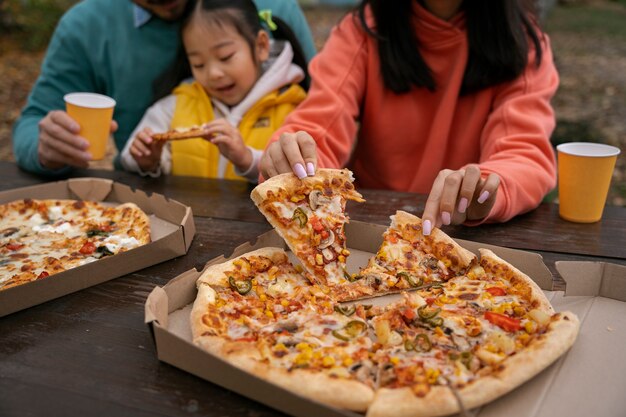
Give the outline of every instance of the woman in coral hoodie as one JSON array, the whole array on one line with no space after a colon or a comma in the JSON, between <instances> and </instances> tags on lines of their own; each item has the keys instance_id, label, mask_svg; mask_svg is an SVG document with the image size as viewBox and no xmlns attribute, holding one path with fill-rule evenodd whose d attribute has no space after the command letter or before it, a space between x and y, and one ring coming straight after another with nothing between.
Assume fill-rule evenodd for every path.
<instances>
[{"instance_id":1,"label":"woman in coral hoodie","mask_svg":"<svg viewBox=\"0 0 626 417\"><path fill-rule=\"evenodd\" d=\"M433 226L464 223L477 224L486 221L504 221L536 207L555 184L556 164L549 138L555 126L554 113L549 101L558 87L558 75L553 63L549 40L539 29L523 0L393 0L364 0L355 12L348 15L333 31L323 50L309 65L312 84L308 97L274 135L261 160L260 169L265 178L290 170L300 177L313 174L317 167L350 167L361 187L429 193L423 216L425 234L429 234Z\"/></svg>"}]
</instances>

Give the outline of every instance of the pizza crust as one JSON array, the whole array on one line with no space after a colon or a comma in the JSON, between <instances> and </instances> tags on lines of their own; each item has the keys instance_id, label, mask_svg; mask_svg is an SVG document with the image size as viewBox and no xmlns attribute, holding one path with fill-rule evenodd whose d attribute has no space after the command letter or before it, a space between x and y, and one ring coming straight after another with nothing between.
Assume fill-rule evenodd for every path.
<instances>
[{"instance_id":1,"label":"pizza crust","mask_svg":"<svg viewBox=\"0 0 626 417\"><path fill-rule=\"evenodd\" d=\"M259 350L252 342L229 342L217 336L205 336L199 338L195 341L196 345L231 364L265 381L302 396L336 407L356 411L365 411L374 398L374 391L366 385L357 381L333 377L321 371L311 371L304 368L289 370L273 367L264 362Z\"/></svg>"},{"instance_id":2,"label":"pizza crust","mask_svg":"<svg viewBox=\"0 0 626 417\"><path fill-rule=\"evenodd\" d=\"M554 309L539 286L529 277L521 271L498 256L489 249L481 248L479 249L480 257L480 264L486 272L490 272L500 274L501 272L494 271L494 269L499 268L505 269L517 279L521 281L525 287L529 289L531 302L534 308L542 310L551 315L554 314Z\"/></svg>"},{"instance_id":3,"label":"pizza crust","mask_svg":"<svg viewBox=\"0 0 626 417\"><path fill-rule=\"evenodd\" d=\"M578 333L579 319L570 311L557 314L549 326L547 332L540 336L519 352L507 358L497 365L500 369L492 375L480 377L463 388L457 390L466 409L472 409L492 401L514 389L542 371L568 350L574 342ZM425 397L417 397L410 388L390 389L386 388L380 389L376 392L375 397L367 412L366 417L385 417L391 415L395 417L432 417L448 415L459 412L460 408L457 399L449 388L442 386L434 386Z\"/></svg>"}]
</instances>

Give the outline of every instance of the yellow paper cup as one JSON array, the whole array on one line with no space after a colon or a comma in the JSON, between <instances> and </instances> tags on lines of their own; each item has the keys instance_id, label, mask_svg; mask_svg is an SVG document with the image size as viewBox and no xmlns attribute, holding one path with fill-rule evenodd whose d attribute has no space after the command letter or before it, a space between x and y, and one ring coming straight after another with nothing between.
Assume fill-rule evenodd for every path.
<instances>
[{"instance_id":1,"label":"yellow paper cup","mask_svg":"<svg viewBox=\"0 0 626 417\"><path fill-rule=\"evenodd\" d=\"M107 96L93 93L71 93L64 96L67 114L78 123L80 127L79 135L85 138L90 144L88 151L92 154L93 160L99 160L104 158L108 141L113 113L114 108L116 104L115 100Z\"/></svg>"},{"instance_id":2,"label":"yellow paper cup","mask_svg":"<svg viewBox=\"0 0 626 417\"><path fill-rule=\"evenodd\" d=\"M562 218L569 221L583 223L597 222L601 219L617 157L621 149L608 145L593 143L574 142L557 145L558 161L559 213Z\"/></svg>"}]
</instances>

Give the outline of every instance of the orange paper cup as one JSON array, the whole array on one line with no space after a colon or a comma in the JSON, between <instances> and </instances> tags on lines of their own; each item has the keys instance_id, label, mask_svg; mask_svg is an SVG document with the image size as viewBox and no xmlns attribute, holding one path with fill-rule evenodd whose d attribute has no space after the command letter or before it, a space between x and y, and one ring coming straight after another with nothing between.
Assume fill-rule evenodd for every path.
<instances>
[{"instance_id":1,"label":"orange paper cup","mask_svg":"<svg viewBox=\"0 0 626 417\"><path fill-rule=\"evenodd\" d=\"M71 93L64 96L67 114L80 125L80 130L79 135L85 138L90 144L88 151L92 154L93 160L99 160L104 158L108 141L113 113L114 108L116 104L115 100L107 96L93 93Z\"/></svg>"},{"instance_id":2,"label":"orange paper cup","mask_svg":"<svg viewBox=\"0 0 626 417\"><path fill-rule=\"evenodd\" d=\"M558 179L559 201L559 213L562 218L569 221L583 223L597 222L601 219L608 191L617 157L621 149L608 145L593 143L573 142L557 145L558 157Z\"/></svg>"}]
</instances>

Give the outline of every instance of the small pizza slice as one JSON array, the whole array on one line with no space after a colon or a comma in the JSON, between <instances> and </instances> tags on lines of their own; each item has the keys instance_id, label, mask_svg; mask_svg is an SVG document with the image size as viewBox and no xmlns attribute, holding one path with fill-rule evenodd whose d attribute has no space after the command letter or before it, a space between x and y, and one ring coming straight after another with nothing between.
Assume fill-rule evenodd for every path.
<instances>
[{"instance_id":1,"label":"small pizza slice","mask_svg":"<svg viewBox=\"0 0 626 417\"><path fill-rule=\"evenodd\" d=\"M160 141L182 140L187 139L198 138L203 136L207 134L207 131L201 126L194 125L189 127L180 128L176 128L162 133L155 133L150 136L155 140Z\"/></svg>"},{"instance_id":2,"label":"small pizza slice","mask_svg":"<svg viewBox=\"0 0 626 417\"><path fill-rule=\"evenodd\" d=\"M383 241L375 256L371 258L367 266L358 273L350 275L351 283L344 286L340 299L349 299L354 297L393 292L440 284L455 276L464 274L469 268L477 262L475 255L462 247L446 234L436 227L429 236L424 236L422 232L422 223L420 218L404 211L397 211L395 215L391 216L391 226L384 232Z\"/></svg>"},{"instance_id":3,"label":"small pizza slice","mask_svg":"<svg viewBox=\"0 0 626 417\"><path fill-rule=\"evenodd\" d=\"M349 252L346 248L344 225L349 220L345 210L347 200L363 202L362 196L354 189L352 173L346 169L319 169L315 176L299 179L291 173L276 176L257 186L251 193L251 198L270 223L302 263L310 280L325 287L336 287L348 281L345 265Z\"/></svg>"},{"instance_id":4,"label":"small pizza slice","mask_svg":"<svg viewBox=\"0 0 626 417\"><path fill-rule=\"evenodd\" d=\"M579 319L571 312L555 313L543 293L530 278L489 251L481 248L481 262L465 275L453 278L440 285L405 294L403 301L388 307L387 311L373 320L381 348L376 353L374 359L384 371L378 381L379 389L367 415L371 417L385 416L391 413L398 417L445 415L480 406L497 398L520 385L547 367L571 347L578 333ZM393 329L386 338L380 329Z\"/></svg>"}]
</instances>

